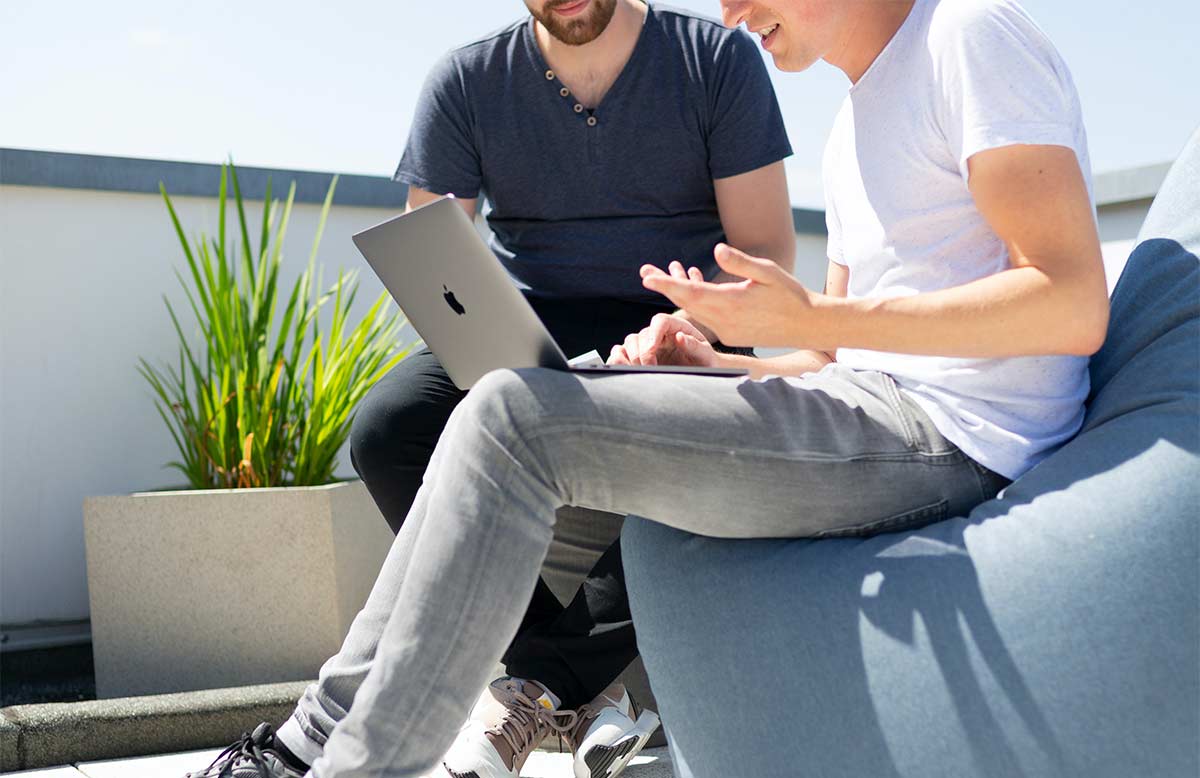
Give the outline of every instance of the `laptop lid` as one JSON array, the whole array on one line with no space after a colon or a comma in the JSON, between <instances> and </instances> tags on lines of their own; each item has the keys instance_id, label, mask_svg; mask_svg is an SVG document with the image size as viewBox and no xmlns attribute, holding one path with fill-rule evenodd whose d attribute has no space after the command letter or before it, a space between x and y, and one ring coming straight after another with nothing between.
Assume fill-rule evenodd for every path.
<instances>
[{"instance_id":1,"label":"laptop lid","mask_svg":"<svg viewBox=\"0 0 1200 778\"><path fill-rule=\"evenodd\" d=\"M427 345L436 354L453 382L464 391L493 369L538 366L567 369L567 359L526 300L482 239L460 204L451 198L443 198L353 235L353 241Z\"/></svg>"}]
</instances>

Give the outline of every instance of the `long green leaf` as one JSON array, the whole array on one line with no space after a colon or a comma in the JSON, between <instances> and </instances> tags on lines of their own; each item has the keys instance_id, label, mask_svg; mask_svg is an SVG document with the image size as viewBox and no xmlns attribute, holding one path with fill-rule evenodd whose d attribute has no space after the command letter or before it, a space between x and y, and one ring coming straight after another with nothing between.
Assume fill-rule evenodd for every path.
<instances>
[{"instance_id":1,"label":"long green leaf","mask_svg":"<svg viewBox=\"0 0 1200 778\"><path fill-rule=\"evenodd\" d=\"M164 185L159 187L183 251L187 272L174 271L197 323L198 340L189 335L168 299L163 299L179 344L177 369L159 370L143 359L137 367L151 389L156 409L181 456L168 464L185 475L194 488L242 485L279 485L323 483L332 479L338 453L347 439L356 406L370 387L412 350L396 343L403 318L383 295L372 304L364 317L351 321L358 289L356 272L338 272L334 283L325 289L316 259L338 179L333 178L321 210L307 264L288 286L288 296L281 306L280 272L284 261L282 248L292 212L296 186L292 181L284 204L272 200L269 181L256 241L252 241L236 167L223 165L218 198L218 228L216 238L189 240ZM237 208L239 234L231 247L225 216L230 183ZM327 333L320 314L330 305Z\"/></svg>"}]
</instances>

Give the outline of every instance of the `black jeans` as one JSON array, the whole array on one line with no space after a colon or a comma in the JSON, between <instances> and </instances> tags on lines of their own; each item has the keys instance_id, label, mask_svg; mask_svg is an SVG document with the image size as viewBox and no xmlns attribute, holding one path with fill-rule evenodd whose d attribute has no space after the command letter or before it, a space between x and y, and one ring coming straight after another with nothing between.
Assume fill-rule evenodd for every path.
<instances>
[{"instance_id":1,"label":"black jeans","mask_svg":"<svg viewBox=\"0 0 1200 778\"><path fill-rule=\"evenodd\" d=\"M542 579L538 583L521 626L503 659L508 673L545 684L569 709L588 703L613 681L638 654L626 592L619 543L614 543L599 559L572 600L565 608ZM433 353L423 349L404 360L369 391L357 409L350 436L352 464L394 532L400 531L447 419L466 393L456 388ZM646 304L597 300L548 301L531 298L530 302L569 358L595 348L603 357L628 334L644 327L654 314L672 309Z\"/></svg>"}]
</instances>

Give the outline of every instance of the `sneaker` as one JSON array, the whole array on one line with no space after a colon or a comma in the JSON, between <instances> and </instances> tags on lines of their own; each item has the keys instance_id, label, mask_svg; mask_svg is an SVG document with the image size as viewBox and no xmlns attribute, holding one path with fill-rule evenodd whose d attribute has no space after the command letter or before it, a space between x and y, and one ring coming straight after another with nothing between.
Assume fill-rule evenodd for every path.
<instances>
[{"instance_id":1,"label":"sneaker","mask_svg":"<svg viewBox=\"0 0 1200 778\"><path fill-rule=\"evenodd\" d=\"M255 728L253 733L243 734L242 738L220 753L208 768L202 771L188 773L184 778L303 778L304 771L295 769L286 762L276 748L273 726L263 722Z\"/></svg>"},{"instance_id":2,"label":"sneaker","mask_svg":"<svg viewBox=\"0 0 1200 778\"><path fill-rule=\"evenodd\" d=\"M654 711L644 710L640 712L622 684L614 683L588 704L578 709L575 725L565 736L574 758L574 773L577 778L613 778L623 771L632 759L640 752L659 725L659 717Z\"/></svg>"},{"instance_id":3,"label":"sneaker","mask_svg":"<svg viewBox=\"0 0 1200 778\"><path fill-rule=\"evenodd\" d=\"M491 683L481 696L443 761L442 768L450 778L516 778L531 753L550 732L565 733L575 725L577 717L574 711L557 711L558 702L549 692L535 682L511 677L503 677Z\"/></svg>"}]
</instances>

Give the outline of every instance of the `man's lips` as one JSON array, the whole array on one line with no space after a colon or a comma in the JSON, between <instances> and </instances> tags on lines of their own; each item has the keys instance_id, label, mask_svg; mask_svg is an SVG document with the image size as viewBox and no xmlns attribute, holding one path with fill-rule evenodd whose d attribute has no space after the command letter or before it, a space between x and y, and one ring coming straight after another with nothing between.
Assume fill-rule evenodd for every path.
<instances>
[{"instance_id":1,"label":"man's lips","mask_svg":"<svg viewBox=\"0 0 1200 778\"><path fill-rule=\"evenodd\" d=\"M583 11L589 4L591 0L578 0L578 2L557 6L550 9L553 12L559 15L568 17L577 15Z\"/></svg>"},{"instance_id":2,"label":"man's lips","mask_svg":"<svg viewBox=\"0 0 1200 778\"><path fill-rule=\"evenodd\" d=\"M764 37L760 36L761 44L764 49L769 50L772 44L776 38L779 30L779 26L777 23L770 33Z\"/></svg>"}]
</instances>

